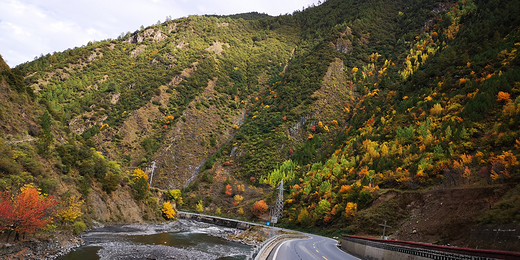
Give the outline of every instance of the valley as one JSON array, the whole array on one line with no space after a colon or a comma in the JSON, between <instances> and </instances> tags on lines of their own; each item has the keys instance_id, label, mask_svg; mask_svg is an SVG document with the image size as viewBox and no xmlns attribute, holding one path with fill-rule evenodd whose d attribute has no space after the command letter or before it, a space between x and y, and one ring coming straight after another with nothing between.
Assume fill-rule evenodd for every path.
<instances>
[{"instance_id":1,"label":"valley","mask_svg":"<svg viewBox=\"0 0 520 260\"><path fill-rule=\"evenodd\" d=\"M70 238L99 225L130 224L156 224L175 219L179 210L260 222L270 221L270 212L275 207L279 184L283 179L283 213L276 226L331 236L346 234L379 237L382 232L380 224L387 223L389 239L466 247L520 251L520 241L512 234L491 231L518 229L520 218L520 60L516 51L520 48L520 4L515 1L492 1L474 0L444 1L328 0L317 6L277 17L254 13L220 16L190 16L151 25L118 37L47 55L11 68L0 58L0 217L1 240L46 239L57 233ZM22 212L39 212L41 217L31 219L37 228L22 224ZM26 197L48 207L39 208Z\"/></svg>"}]
</instances>

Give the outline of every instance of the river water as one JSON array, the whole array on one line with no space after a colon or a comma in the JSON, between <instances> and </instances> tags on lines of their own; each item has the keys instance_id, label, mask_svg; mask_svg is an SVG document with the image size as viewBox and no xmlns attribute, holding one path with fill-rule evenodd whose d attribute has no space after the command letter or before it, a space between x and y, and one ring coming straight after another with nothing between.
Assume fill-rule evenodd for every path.
<instances>
[{"instance_id":1,"label":"river water","mask_svg":"<svg viewBox=\"0 0 520 260\"><path fill-rule=\"evenodd\" d=\"M59 258L59 260L116 259L232 259L244 259L251 252L252 247L244 244L227 240L222 237L235 233L237 230L189 220L179 220L171 223L152 225L132 225L110 226L97 228L85 233L81 236L85 244L66 255Z\"/></svg>"}]
</instances>

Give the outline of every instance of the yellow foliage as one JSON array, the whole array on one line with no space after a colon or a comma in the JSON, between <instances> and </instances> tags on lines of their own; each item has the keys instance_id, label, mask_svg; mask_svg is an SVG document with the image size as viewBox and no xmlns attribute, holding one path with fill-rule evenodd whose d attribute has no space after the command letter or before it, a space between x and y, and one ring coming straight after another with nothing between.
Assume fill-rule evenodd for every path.
<instances>
[{"instance_id":1,"label":"yellow foliage","mask_svg":"<svg viewBox=\"0 0 520 260\"><path fill-rule=\"evenodd\" d=\"M166 117L165 115L164 120L166 124L170 124L175 118L174 116L170 115L167 116Z\"/></svg>"},{"instance_id":2,"label":"yellow foliage","mask_svg":"<svg viewBox=\"0 0 520 260\"><path fill-rule=\"evenodd\" d=\"M492 170L491 173L491 175L490 176L493 181L495 181L500 177L496 172Z\"/></svg>"},{"instance_id":3,"label":"yellow foliage","mask_svg":"<svg viewBox=\"0 0 520 260\"><path fill-rule=\"evenodd\" d=\"M237 192L244 192L245 190L245 185L243 184L238 184L237 187Z\"/></svg>"},{"instance_id":4,"label":"yellow foliage","mask_svg":"<svg viewBox=\"0 0 520 260\"><path fill-rule=\"evenodd\" d=\"M239 215L243 215L244 213L244 211L242 207L240 207L237 211L237 212Z\"/></svg>"},{"instance_id":5,"label":"yellow foliage","mask_svg":"<svg viewBox=\"0 0 520 260\"><path fill-rule=\"evenodd\" d=\"M502 112L502 116L505 117L512 117L519 113L520 113L520 106L516 106L513 102L509 101L503 106Z\"/></svg>"},{"instance_id":6,"label":"yellow foliage","mask_svg":"<svg viewBox=\"0 0 520 260\"><path fill-rule=\"evenodd\" d=\"M133 181L137 181L138 179L143 178L148 182L149 177L148 176L145 172L138 168L136 169L135 169L132 175L132 177Z\"/></svg>"},{"instance_id":7,"label":"yellow foliage","mask_svg":"<svg viewBox=\"0 0 520 260\"><path fill-rule=\"evenodd\" d=\"M237 204L239 203L244 199L243 196L237 194L237 195L234 196L234 200Z\"/></svg>"},{"instance_id":8,"label":"yellow foliage","mask_svg":"<svg viewBox=\"0 0 520 260\"><path fill-rule=\"evenodd\" d=\"M199 212L199 213L204 211L204 209L203 205L202 200L198 200L200 201L196 204L196 211Z\"/></svg>"},{"instance_id":9,"label":"yellow foliage","mask_svg":"<svg viewBox=\"0 0 520 260\"><path fill-rule=\"evenodd\" d=\"M174 211L173 207L170 202L164 202L161 210L165 219L174 219L176 214L175 209Z\"/></svg>"},{"instance_id":10,"label":"yellow foliage","mask_svg":"<svg viewBox=\"0 0 520 260\"><path fill-rule=\"evenodd\" d=\"M357 211L357 204L358 203L348 202L345 208L346 217L352 217L354 216L356 211Z\"/></svg>"},{"instance_id":11,"label":"yellow foliage","mask_svg":"<svg viewBox=\"0 0 520 260\"><path fill-rule=\"evenodd\" d=\"M325 125L323 128L325 131L329 132L329 130L328 126Z\"/></svg>"},{"instance_id":12,"label":"yellow foliage","mask_svg":"<svg viewBox=\"0 0 520 260\"><path fill-rule=\"evenodd\" d=\"M443 109L442 105L438 103L436 104L430 109L430 113L433 115L440 115L442 113Z\"/></svg>"},{"instance_id":13,"label":"yellow foliage","mask_svg":"<svg viewBox=\"0 0 520 260\"><path fill-rule=\"evenodd\" d=\"M79 200L79 196L73 195L61 203L59 204L62 204L62 208L57 212L57 216L63 220L61 221L68 222L72 222L83 214L81 211L81 206L83 205L84 201L85 200Z\"/></svg>"},{"instance_id":14,"label":"yellow foliage","mask_svg":"<svg viewBox=\"0 0 520 260\"><path fill-rule=\"evenodd\" d=\"M353 74L357 73L359 69L356 67L355 66L352 70L352 74Z\"/></svg>"},{"instance_id":15,"label":"yellow foliage","mask_svg":"<svg viewBox=\"0 0 520 260\"><path fill-rule=\"evenodd\" d=\"M386 143L384 143L380 146L380 150L381 156L386 157L384 156L388 156L389 152L389 149Z\"/></svg>"}]
</instances>

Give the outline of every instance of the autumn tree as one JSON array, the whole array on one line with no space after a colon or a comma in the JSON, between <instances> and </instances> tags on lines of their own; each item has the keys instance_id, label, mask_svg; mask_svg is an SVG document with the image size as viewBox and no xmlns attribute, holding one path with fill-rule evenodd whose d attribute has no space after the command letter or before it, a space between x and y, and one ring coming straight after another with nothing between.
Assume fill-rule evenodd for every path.
<instances>
[{"instance_id":1,"label":"autumn tree","mask_svg":"<svg viewBox=\"0 0 520 260\"><path fill-rule=\"evenodd\" d=\"M82 215L81 208L84 202L84 200L80 200L78 196L74 195L72 195L60 203L60 208L57 213L57 216L64 222L72 222L76 219Z\"/></svg>"},{"instance_id":2,"label":"autumn tree","mask_svg":"<svg viewBox=\"0 0 520 260\"><path fill-rule=\"evenodd\" d=\"M199 200L197 204L196 205L196 211L200 213L204 211L204 207L202 201L203 200Z\"/></svg>"},{"instance_id":3,"label":"autumn tree","mask_svg":"<svg viewBox=\"0 0 520 260\"><path fill-rule=\"evenodd\" d=\"M135 193L135 198L139 200L141 200L145 198L148 193L149 189L148 176L145 172L140 169L135 169L133 174L132 175L133 186Z\"/></svg>"},{"instance_id":4,"label":"autumn tree","mask_svg":"<svg viewBox=\"0 0 520 260\"><path fill-rule=\"evenodd\" d=\"M260 200L260 201L255 202L251 209L251 212L254 216L259 217L265 213L266 213L268 209L268 205L266 204L264 200Z\"/></svg>"},{"instance_id":5,"label":"autumn tree","mask_svg":"<svg viewBox=\"0 0 520 260\"><path fill-rule=\"evenodd\" d=\"M236 194L234 197L233 205L237 205L244 199L243 196Z\"/></svg>"},{"instance_id":6,"label":"autumn tree","mask_svg":"<svg viewBox=\"0 0 520 260\"><path fill-rule=\"evenodd\" d=\"M347 218L352 217L354 216L356 211L357 211L357 203L349 202L348 202L345 208L345 215Z\"/></svg>"},{"instance_id":7,"label":"autumn tree","mask_svg":"<svg viewBox=\"0 0 520 260\"><path fill-rule=\"evenodd\" d=\"M174 211L173 207L170 202L164 202L161 210L165 219L174 219L176 214L175 209Z\"/></svg>"},{"instance_id":8,"label":"autumn tree","mask_svg":"<svg viewBox=\"0 0 520 260\"><path fill-rule=\"evenodd\" d=\"M15 234L15 240L18 240L20 235L31 234L51 222L55 213L54 210L57 203L53 196L46 196L40 193L36 188L31 185L27 185L21 188L21 193L14 195L8 192L0 192L0 227L3 231L7 231L7 241L13 231Z\"/></svg>"}]
</instances>

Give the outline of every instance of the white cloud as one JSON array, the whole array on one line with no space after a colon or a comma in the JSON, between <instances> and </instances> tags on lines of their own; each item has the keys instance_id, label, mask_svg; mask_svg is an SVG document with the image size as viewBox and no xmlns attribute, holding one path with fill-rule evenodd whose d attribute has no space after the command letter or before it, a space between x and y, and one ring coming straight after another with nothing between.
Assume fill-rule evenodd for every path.
<instances>
[{"instance_id":1,"label":"white cloud","mask_svg":"<svg viewBox=\"0 0 520 260\"><path fill-rule=\"evenodd\" d=\"M116 38L122 33L137 31L141 25L147 26L155 23L159 20L164 21L167 16L175 18L196 14L215 14L224 15L256 11L273 15L289 13L318 2L318 0L203 0L73 0L1 0L0 5L0 53L11 67L30 60L39 55L67 49L87 44L89 41Z\"/></svg>"}]
</instances>

